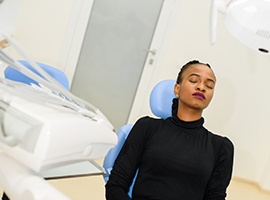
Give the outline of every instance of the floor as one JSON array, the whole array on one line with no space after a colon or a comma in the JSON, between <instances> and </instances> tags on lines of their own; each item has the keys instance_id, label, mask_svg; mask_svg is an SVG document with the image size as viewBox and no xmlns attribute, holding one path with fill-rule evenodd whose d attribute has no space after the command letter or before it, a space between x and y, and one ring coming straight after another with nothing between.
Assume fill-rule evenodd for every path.
<instances>
[{"instance_id":1,"label":"floor","mask_svg":"<svg viewBox=\"0 0 270 200\"><path fill-rule=\"evenodd\" d=\"M104 187L104 181L102 175L96 175L94 176L75 178L55 180L51 180L48 182L62 192L72 200L105 200L104 193L105 192ZM252 184L236 178L233 178L230 185L228 189L228 195L226 200L270 200L270 191L263 191L259 189L256 185ZM1 193L1 188L0 191Z\"/></svg>"},{"instance_id":2,"label":"floor","mask_svg":"<svg viewBox=\"0 0 270 200\"><path fill-rule=\"evenodd\" d=\"M231 183L228 189L228 195L227 200L270 200L270 191L262 191L257 185L234 178L231 182Z\"/></svg>"},{"instance_id":3,"label":"floor","mask_svg":"<svg viewBox=\"0 0 270 200\"><path fill-rule=\"evenodd\" d=\"M105 200L104 195L104 187L103 178L96 176L91 177L86 177L82 178L58 181L51 181L51 184L68 196L72 200ZM228 190L228 196L225 200L270 200L270 192L266 192L262 191L255 186L251 185L241 182L233 180ZM97 189L97 185L99 185L98 187Z\"/></svg>"},{"instance_id":4,"label":"floor","mask_svg":"<svg viewBox=\"0 0 270 200\"><path fill-rule=\"evenodd\" d=\"M61 183L56 181L52 183L52 184L59 189L64 192L73 200L105 200L104 195L104 183L102 177L97 176L95 177L86 177L82 179L78 180L70 180L64 184L59 184ZM233 179L228 189L228 195L226 200L270 200L270 191L261 191L256 185L244 182L241 180ZM78 185L81 187L76 187Z\"/></svg>"}]
</instances>

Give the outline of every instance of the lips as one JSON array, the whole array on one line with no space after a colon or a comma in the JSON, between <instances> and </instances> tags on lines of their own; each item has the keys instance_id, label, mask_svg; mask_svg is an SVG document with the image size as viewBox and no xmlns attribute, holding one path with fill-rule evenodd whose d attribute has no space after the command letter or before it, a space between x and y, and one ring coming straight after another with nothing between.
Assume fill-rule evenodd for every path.
<instances>
[{"instance_id":1,"label":"lips","mask_svg":"<svg viewBox=\"0 0 270 200\"><path fill-rule=\"evenodd\" d=\"M193 96L198 98L201 99L205 99L205 98L204 94L199 92L196 92L192 94Z\"/></svg>"}]
</instances>

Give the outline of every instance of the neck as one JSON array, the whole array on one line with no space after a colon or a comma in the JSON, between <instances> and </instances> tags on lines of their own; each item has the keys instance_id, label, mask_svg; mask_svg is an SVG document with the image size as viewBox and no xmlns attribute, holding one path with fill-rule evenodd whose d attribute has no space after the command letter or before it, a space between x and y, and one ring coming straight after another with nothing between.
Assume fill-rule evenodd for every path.
<instances>
[{"instance_id":1,"label":"neck","mask_svg":"<svg viewBox=\"0 0 270 200\"><path fill-rule=\"evenodd\" d=\"M195 121L201 118L202 117L202 113L203 111L199 109L190 108L186 107L184 108L179 105L177 113L178 118L184 121Z\"/></svg>"}]
</instances>

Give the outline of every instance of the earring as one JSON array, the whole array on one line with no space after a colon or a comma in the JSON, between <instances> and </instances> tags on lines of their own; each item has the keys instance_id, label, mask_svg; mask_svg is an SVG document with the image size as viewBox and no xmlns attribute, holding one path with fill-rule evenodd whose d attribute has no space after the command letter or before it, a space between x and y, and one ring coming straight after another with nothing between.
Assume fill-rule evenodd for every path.
<instances>
[{"instance_id":1,"label":"earring","mask_svg":"<svg viewBox=\"0 0 270 200\"><path fill-rule=\"evenodd\" d=\"M175 94L176 98L179 98L179 94Z\"/></svg>"}]
</instances>

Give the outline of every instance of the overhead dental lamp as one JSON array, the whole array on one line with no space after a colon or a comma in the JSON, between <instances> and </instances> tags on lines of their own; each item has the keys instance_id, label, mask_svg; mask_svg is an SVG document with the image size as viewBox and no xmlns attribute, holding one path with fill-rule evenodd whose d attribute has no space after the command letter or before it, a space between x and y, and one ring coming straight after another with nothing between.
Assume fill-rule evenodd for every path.
<instances>
[{"instance_id":1,"label":"overhead dental lamp","mask_svg":"<svg viewBox=\"0 0 270 200\"><path fill-rule=\"evenodd\" d=\"M225 25L231 34L239 41L246 46L256 51L261 53L268 54L270 50L270 21L269 23L270 15L270 0L233 0L228 3L224 0L212 0L210 10L210 43L213 45L216 41L217 20L220 12L223 17L223 21Z\"/></svg>"}]
</instances>

